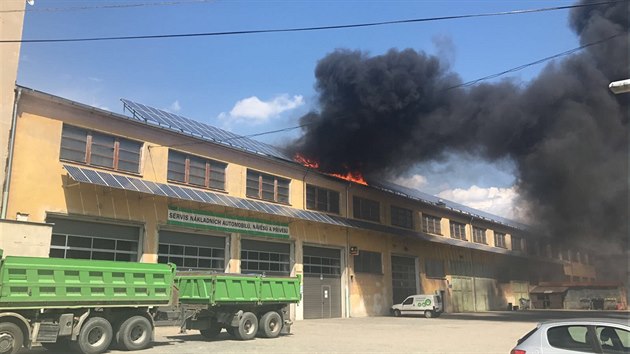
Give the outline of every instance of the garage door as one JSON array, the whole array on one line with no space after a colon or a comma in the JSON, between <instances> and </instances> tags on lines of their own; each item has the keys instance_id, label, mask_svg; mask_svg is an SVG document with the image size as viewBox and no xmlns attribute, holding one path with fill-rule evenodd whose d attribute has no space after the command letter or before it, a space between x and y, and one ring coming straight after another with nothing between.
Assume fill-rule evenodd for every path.
<instances>
[{"instance_id":1,"label":"garage door","mask_svg":"<svg viewBox=\"0 0 630 354\"><path fill-rule=\"evenodd\" d=\"M452 285L452 312L470 312L474 311L474 304L473 293L472 278L468 277L452 277L451 281Z\"/></svg>"},{"instance_id":2,"label":"garage door","mask_svg":"<svg viewBox=\"0 0 630 354\"><path fill-rule=\"evenodd\" d=\"M303 288L304 319L333 318L341 317L341 251L336 249L308 246L303 246L304 281Z\"/></svg>"},{"instance_id":3,"label":"garage door","mask_svg":"<svg viewBox=\"0 0 630 354\"><path fill-rule=\"evenodd\" d=\"M178 270L211 270L222 272L225 270L226 258L225 246L226 242L225 237L199 234L194 234L164 230L160 230L159 234L158 263L174 263Z\"/></svg>"},{"instance_id":4,"label":"garage door","mask_svg":"<svg viewBox=\"0 0 630 354\"><path fill-rule=\"evenodd\" d=\"M392 272L393 303L396 304L402 303L405 298L410 295L416 294L417 290L417 284L416 261L414 257L391 256Z\"/></svg>"},{"instance_id":5,"label":"garage door","mask_svg":"<svg viewBox=\"0 0 630 354\"><path fill-rule=\"evenodd\" d=\"M496 300L494 295L495 283L495 279L485 278L474 278L475 302L475 311L487 311L496 309L495 306Z\"/></svg>"},{"instance_id":6,"label":"garage door","mask_svg":"<svg viewBox=\"0 0 630 354\"><path fill-rule=\"evenodd\" d=\"M138 261L140 227L66 219L50 217L46 221L54 224L52 232L51 245L49 256L53 258L63 258L124 261Z\"/></svg>"},{"instance_id":7,"label":"garage door","mask_svg":"<svg viewBox=\"0 0 630 354\"><path fill-rule=\"evenodd\" d=\"M241 242L241 273L246 274L261 274L286 276L290 275L291 270L290 257L290 244L286 243L272 242L244 239Z\"/></svg>"}]
</instances>

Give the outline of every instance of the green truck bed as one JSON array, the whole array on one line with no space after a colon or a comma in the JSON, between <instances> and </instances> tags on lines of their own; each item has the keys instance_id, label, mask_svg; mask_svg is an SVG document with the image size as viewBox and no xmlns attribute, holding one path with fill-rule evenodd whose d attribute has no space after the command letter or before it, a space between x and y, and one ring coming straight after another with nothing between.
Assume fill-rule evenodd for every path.
<instances>
[{"instance_id":1,"label":"green truck bed","mask_svg":"<svg viewBox=\"0 0 630 354\"><path fill-rule=\"evenodd\" d=\"M103 261L9 256L0 262L0 310L13 309L64 308L77 308L93 306L103 307L148 306L168 305L171 299L175 270L173 265L129 262Z\"/></svg>"},{"instance_id":2,"label":"green truck bed","mask_svg":"<svg viewBox=\"0 0 630 354\"><path fill-rule=\"evenodd\" d=\"M221 274L182 274L176 275L176 283L179 290L179 303L184 304L201 304L214 306L218 305L239 304L262 304L285 303L296 303L300 301L300 277L268 277L257 275Z\"/></svg>"}]
</instances>

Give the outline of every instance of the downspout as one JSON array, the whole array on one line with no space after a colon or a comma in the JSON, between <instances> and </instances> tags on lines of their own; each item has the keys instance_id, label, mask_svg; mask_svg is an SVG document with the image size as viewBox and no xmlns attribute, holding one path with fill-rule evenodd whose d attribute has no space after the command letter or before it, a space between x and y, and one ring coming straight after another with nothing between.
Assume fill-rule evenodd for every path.
<instances>
[{"instance_id":1,"label":"downspout","mask_svg":"<svg viewBox=\"0 0 630 354\"><path fill-rule=\"evenodd\" d=\"M350 268L349 264L350 256L349 228L346 225L346 241L345 264L347 271L346 281L347 283L345 294L345 298L346 304L345 308L346 310L346 317L350 318L351 309L350 308L350 292L352 277L350 273ZM346 213L345 217L350 219L349 212L349 206L350 202L349 197L349 190L351 186L351 183L348 183L346 190Z\"/></svg>"},{"instance_id":2,"label":"downspout","mask_svg":"<svg viewBox=\"0 0 630 354\"><path fill-rule=\"evenodd\" d=\"M15 96L13 108L12 117L11 127L9 141L9 148L7 160L4 188L3 192L2 201L2 213L0 219L6 219L8 199L12 173L12 164L14 152L14 147L16 127L17 117L17 110L22 91L23 88L17 87L15 91Z\"/></svg>"}]
</instances>

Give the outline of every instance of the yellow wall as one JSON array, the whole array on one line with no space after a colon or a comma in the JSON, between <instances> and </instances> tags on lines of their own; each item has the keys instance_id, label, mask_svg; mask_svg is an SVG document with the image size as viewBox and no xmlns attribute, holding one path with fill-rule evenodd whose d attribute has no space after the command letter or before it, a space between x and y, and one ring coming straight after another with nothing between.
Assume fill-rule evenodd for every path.
<instances>
[{"instance_id":1,"label":"yellow wall","mask_svg":"<svg viewBox=\"0 0 630 354\"><path fill-rule=\"evenodd\" d=\"M49 214L88 217L120 222L128 222L143 226L141 262L157 262L158 232L167 225L168 205L222 214L288 223L294 252L292 275L302 274L302 245L324 245L342 250L342 312L352 316L386 315L392 302L391 254L415 257L418 261L418 289L423 293L445 291L447 296L451 295L452 275L448 268L448 260L455 260L498 268L505 265L509 256L420 240L413 237L400 237L377 232L329 225L190 201L177 200L76 182L68 177L59 158L61 132L64 123L144 142L140 173L131 175L146 180L167 183L168 147L175 146L177 150L228 163L225 195L246 198L246 173L248 168L290 179L290 207L305 209L305 185L310 184L338 191L340 195L340 216L353 218L352 199L354 195L380 202L381 224L391 225L390 205L413 210L413 231L421 232L421 212L440 217L442 234L434 237L450 237L449 219L466 224L467 240L472 241L472 225L485 228L488 246L494 246L494 230L505 233L508 246L512 229L506 226L475 218L442 208L410 200L318 174L296 165L252 155L220 146L199 144L197 140L127 120L112 118L109 113L84 107L69 105L67 101L27 91L23 96L20 105L13 176L9 198L8 216L14 219L17 213L30 214L30 221L43 222ZM354 257L347 255L350 246L355 246L364 251L381 252L383 274L368 274L354 271ZM241 234L226 234L232 246L226 272L240 272L240 250L238 246ZM424 262L430 258L443 260L447 275L441 279L427 278ZM495 284L492 307L504 306L511 295L508 285ZM41 247L43 252L48 253L49 243ZM294 307L298 317L303 309Z\"/></svg>"},{"instance_id":2,"label":"yellow wall","mask_svg":"<svg viewBox=\"0 0 630 354\"><path fill-rule=\"evenodd\" d=\"M4 185L5 179L5 170L9 149L9 141L12 122L12 117L14 98L14 90L17 77L19 58L21 43L2 43L0 46L0 186ZM21 39L24 16L25 0L2 0L0 3L0 38L5 39ZM0 203L0 213L3 206Z\"/></svg>"}]
</instances>

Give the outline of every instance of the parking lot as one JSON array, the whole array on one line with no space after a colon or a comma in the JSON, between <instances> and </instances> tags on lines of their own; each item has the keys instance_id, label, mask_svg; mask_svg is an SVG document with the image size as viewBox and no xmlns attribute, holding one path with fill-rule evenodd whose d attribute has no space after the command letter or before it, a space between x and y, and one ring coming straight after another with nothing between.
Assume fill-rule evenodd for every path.
<instances>
[{"instance_id":1,"label":"parking lot","mask_svg":"<svg viewBox=\"0 0 630 354\"><path fill-rule=\"evenodd\" d=\"M148 354L166 354L255 352L256 353L356 353L360 352L399 353L508 353L518 339L542 320L568 318L614 318L630 320L630 312L556 311L524 311L522 312L497 312L458 314L445 314L437 319L426 319L422 317L378 317L297 321L292 327L291 334L274 339L258 339L243 342L235 340L223 331L215 340L205 340L195 331L190 331L186 334L179 334L177 327L157 327L154 346L140 352ZM52 353L39 347L32 350L23 350L21 354L34 353ZM127 353L122 351L112 350L112 354Z\"/></svg>"}]
</instances>

